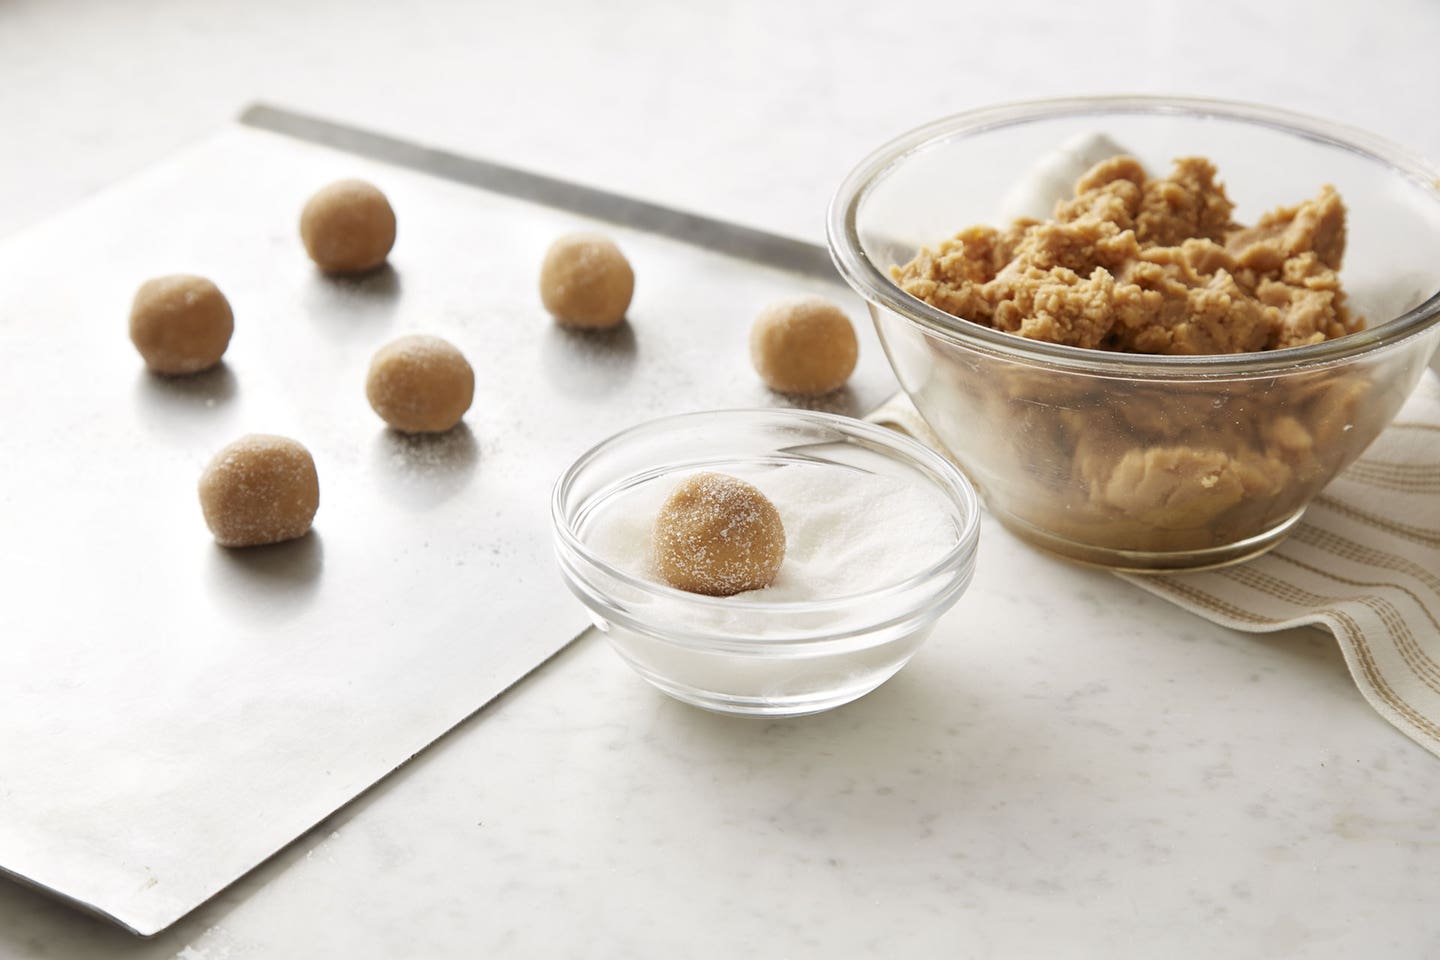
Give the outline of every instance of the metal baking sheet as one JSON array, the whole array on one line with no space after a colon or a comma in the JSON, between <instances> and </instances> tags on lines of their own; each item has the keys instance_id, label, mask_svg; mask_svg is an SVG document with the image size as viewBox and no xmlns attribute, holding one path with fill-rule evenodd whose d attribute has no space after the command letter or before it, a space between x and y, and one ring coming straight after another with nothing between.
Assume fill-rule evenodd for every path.
<instances>
[{"instance_id":1,"label":"metal baking sheet","mask_svg":"<svg viewBox=\"0 0 1440 960\"><path fill-rule=\"evenodd\" d=\"M547 493L560 470L603 435L653 416L688 410L781 403L759 385L746 360L746 329L759 307L780 295L819 291L848 305L862 339L862 363L851 388L828 403L853 414L876 404L895 386L859 303L842 290L816 247L266 108L186 154L0 246L0 544L0 869L148 936L166 927L405 761L566 644L586 623L552 566ZM321 505L313 534L287 545L235 552L213 545L198 510L195 480L214 449L250 431L290 434L313 450L321 480ZM367 406L362 387L370 355L381 343L410 330L437 333L457 343L477 370L476 402L461 429L416 441L386 431ZM129 299L142 279L176 271L211 276L233 303L237 330L222 368L186 380L148 376L125 336ZM638 288L628 323L611 334L571 334L555 327L539 308L535 275L543 249L562 231L596 227L611 231L636 266ZM390 267L359 280L331 281L314 272L297 241L297 211L315 187L345 175L372 179L389 194L401 225Z\"/></svg>"}]
</instances>

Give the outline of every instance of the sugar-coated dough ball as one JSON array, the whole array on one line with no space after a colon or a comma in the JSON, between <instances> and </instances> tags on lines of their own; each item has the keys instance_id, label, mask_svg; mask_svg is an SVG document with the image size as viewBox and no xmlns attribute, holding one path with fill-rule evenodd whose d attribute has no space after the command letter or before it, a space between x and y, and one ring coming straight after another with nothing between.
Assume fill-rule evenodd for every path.
<instances>
[{"instance_id":1,"label":"sugar-coated dough ball","mask_svg":"<svg viewBox=\"0 0 1440 960\"><path fill-rule=\"evenodd\" d=\"M208 279L190 275L170 275L149 280L142 285L135 295L129 320L130 338L152 372L170 375L190 374L209 369L219 363L228 346L234 327L232 308L220 290Z\"/></svg>"},{"instance_id":2,"label":"sugar-coated dough ball","mask_svg":"<svg viewBox=\"0 0 1440 960\"><path fill-rule=\"evenodd\" d=\"M446 431L458 424L472 403L474 390L474 371L459 350L443 338L424 335L407 335L380 348L372 360L366 383L366 394L372 408L391 428L408 433L434 433Z\"/></svg>"},{"instance_id":3,"label":"sugar-coated dough ball","mask_svg":"<svg viewBox=\"0 0 1440 960\"><path fill-rule=\"evenodd\" d=\"M786 536L778 511L767 497L752 484L724 474L706 472L693 475L681 482L662 506L654 523L653 542L657 572L670 585L689 592L723 597L769 586L777 575L785 557Z\"/></svg>"},{"instance_id":4,"label":"sugar-coated dough ball","mask_svg":"<svg viewBox=\"0 0 1440 960\"><path fill-rule=\"evenodd\" d=\"M321 189L310 198L302 212L300 226L302 239L309 255L323 272L338 274L358 273L374 269L384 263L396 239L396 216L385 195L369 182L354 179L335 182Z\"/></svg>"},{"instance_id":5,"label":"sugar-coated dough ball","mask_svg":"<svg viewBox=\"0 0 1440 960\"><path fill-rule=\"evenodd\" d=\"M851 321L838 306L820 297L811 296L784 300L771 305L760 313L751 329L750 348L752 363L764 382L775 391L788 394L814 396L830 392L843 386L855 368L858 356L858 343Z\"/></svg>"},{"instance_id":6,"label":"sugar-coated dough ball","mask_svg":"<svg viewBox=\"0 0 1440 960\"><path fill-rule=\"evenodd\" d=\"M309 530L319 502L318 476L312 456L303 445L287 437L250 433L220 450L206 467L199 482L199 496L204 517L218 544L228 547L243 547L276 543L300 537Z\"/></svg>"},{"instance_id":7,"label":"sugar-coated dough ball","mask_svg":"<svg viewBox=\"0 0 1440 960\"><path fill-rule=\"evenodd\" d=\"M597 233L575 233L560 237L551 245L543 260L540 278L540 291L543 305L562 326L596 329L613 327L621 323L631 302L634 288L634 273L628 261L613 241Z\"/></svg>"}]
</instances>

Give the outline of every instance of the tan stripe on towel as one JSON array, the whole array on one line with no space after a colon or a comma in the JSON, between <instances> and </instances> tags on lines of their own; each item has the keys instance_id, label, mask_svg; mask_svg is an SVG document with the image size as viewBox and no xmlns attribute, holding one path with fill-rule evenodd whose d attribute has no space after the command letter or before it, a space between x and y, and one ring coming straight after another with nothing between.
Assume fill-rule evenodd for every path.
<instances>
[{"instance_id":1,"label":"tan stripe on towel","mask_svg":"<svg viewBox=\"0 0 1440 960\"><path fill-rule=\"evenodd\" d=\"M1437 635L1440 635L1440 621L1420 597L1408 588L1398 583L1382 581L1361 581L1348 578L1333 572L1301 561L1293 557L1277 553L1275 559L1293 565L1316 575L1349 586L1376 589L1388 588L1398 590L1410 597L1436 630ZM1423 648L1417 646L1417 651L1427 664L1427 668L1440 680L1440 663L1431 658Z\"/></svg>"},{"instance_id":2,"label":"tan stripe on towel","mask_svg":"<svg viewBox=\"0 0 1440 960\"><path fill-rule=\"evenodd\" d=\"M1384 625L1401 657L1412 672L1434 692L1440 695L1440 670L1425 654L1416 641L1409 627L1391 602L1382 598L1366 595L1339 597L1315 593L1290 582L1265 573L1257 569L1240 566L1217 571L1220 576L1305 610L1313 609L1324 604L1323 610L1337 609L1334 604L1359 603L1374 612ZM1310 568L1313 572L1320 573L1316 568ZM1284 561L1290 558L1276 556Z\"/></svg>"},{"instance_id":3,"label":"tan stripe on towel","mask_svg":"<svg viewBox=\"0 0 1440 960\"><path fill-rule=\"evenodd\" d=\"M1347 539L1331 531L1302 523L1293 530L1290 539L1331 553L1355 563L1372 566L1409 576L1422 583L1435 595L1436 601L1440 603L1440 577L1408 558Z\"/></svg>"},{"instance_id":4,"label":"tan stripe on towel","mask_svg":"<svg viewBox=\"0 0 1440 960\"><path fill-rule=\"evenodd\" d=\"M1440 465L1383 465L1362 460L1348 468L1344 474L1346 480L1380 488L1419 494L1440 492ZM1401 466L1413 466L1414 470L1401 470Z\"/></svg>"},{"instance_id":5,"label":"tan stripe on towel","mask_svg":"<svg viewBox=\"0 0 1440 960\"><path fill-rule=\"evenodd\" d=\"M1391 522L1382 517L1360 510L1328 495L1321 495L1316 497L1313 503L1330 509L1353 520L1383 531L1387 531L1427 546L1440 547L1440 531Z\"/></svg>"}]
</instances>

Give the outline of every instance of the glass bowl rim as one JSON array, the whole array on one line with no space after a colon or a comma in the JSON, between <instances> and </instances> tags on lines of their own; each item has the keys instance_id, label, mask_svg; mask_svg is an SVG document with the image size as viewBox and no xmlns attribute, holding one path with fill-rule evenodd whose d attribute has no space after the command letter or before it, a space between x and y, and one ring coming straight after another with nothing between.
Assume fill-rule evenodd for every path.
<instances>
[{"instance_id":1,"label":"glass bowl rim","mask_svg":"<svg viewBox=\"0 0 1440 960\"><path fill-rule=\"evenodd\" d=\"M1440 204L1440 171L1414 152L1366 131L1284 109L1239 101L1206 98L1122 95L1020 100L958 113L912 129L871 152L852 169L833 196L827 215L827 240L833 262L846 282L872 305L880 305L946 339L1034 365L1047 365L1094 374L1149 379L1221 378L1238 375L1270 376L1346 361L1401 342L1440 321L1440 290L1399 316L1356 333L1320 343L1254 353L1193 356L1116 353L1023 338L953 316L903 291L862 250L857 223L860 205L883 178L914 155L944 142L1027 123L1093 114L1151 115L1225 119L1258 125L1348 151L1382 165L1425 190Z\"/></svg>"},{"instance_id":2,"label":"glass bowl rim","mask_svg":"<svg viewBox=\"0 0 1440 960\"><path fill-rule=\"evenodd\" d=\"M921 570L902 579L863 592L815 601L767 601L745 602L744 610L785 615L840 611L902 594L932 581L947 582L973 564L978 544L981 508L977 492L966 476L950 461L913 438L889 428L855 418L816 411L776 408L732 408L669 415L645 421L606 437L581 454L558 478L552 490L551 513L553 532L562 545L607 576L651 596L680 601L709 609L735 609L732 599L691 593L622 571L590 549L571 526L565 510L571 490L580 473L603 454L647 434L654 434L707 420L745 418L808 423L858 435L877 443L890 458L921 465L947 482L941 491L951 502L958 501L964 511L963 524L955 543L945 554ZM858 632L846 629L846 636Z\"/></svg>"}]
</instances>

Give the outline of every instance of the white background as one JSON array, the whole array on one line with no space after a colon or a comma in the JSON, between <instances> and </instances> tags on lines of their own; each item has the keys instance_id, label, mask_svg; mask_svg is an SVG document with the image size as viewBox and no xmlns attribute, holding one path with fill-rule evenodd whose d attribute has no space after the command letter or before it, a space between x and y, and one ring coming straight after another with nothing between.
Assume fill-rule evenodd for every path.
<instances>
[{"instance_id":1,"label":"white background","mask_svg":"<svg viewBox=\"0 0 1440 960\"><path fill-rule=\"evenodd\" d=\"M163 937L143 943L13 886L0 885L0 957L725 956L1424 956L1440 951L1433 885L1440 766L1363 704L1328 636L1308 631L1255 639L1210 626L1108 576L1041 558L987 524L976 584L909 670L868 699L827 716L785 724L740 723L686 709L649 691L591 636L422 758ZM216 130L257 98L816 241L830 192L851 163L882 140L936 116L1011 98L1105 92L1166 92L1252 99L1356 124L1440 157L1440 4L1432 2L898 3L653 3L0 2L0 236L8 235Z\"/></svg>"}]
</instances>

